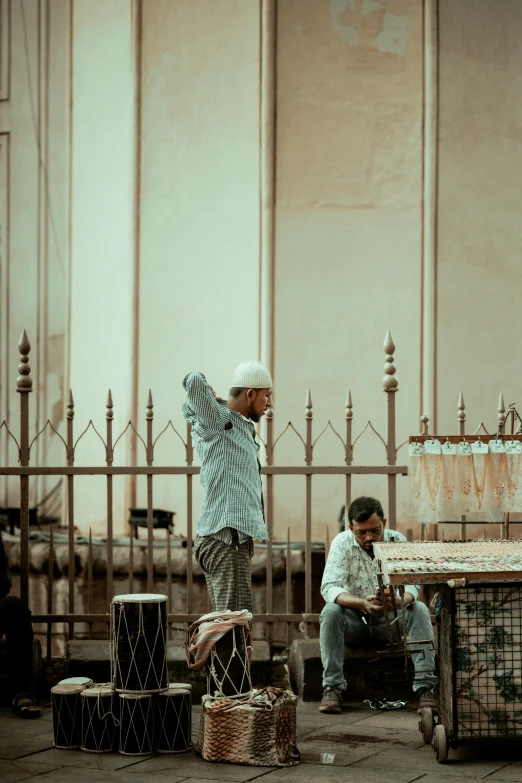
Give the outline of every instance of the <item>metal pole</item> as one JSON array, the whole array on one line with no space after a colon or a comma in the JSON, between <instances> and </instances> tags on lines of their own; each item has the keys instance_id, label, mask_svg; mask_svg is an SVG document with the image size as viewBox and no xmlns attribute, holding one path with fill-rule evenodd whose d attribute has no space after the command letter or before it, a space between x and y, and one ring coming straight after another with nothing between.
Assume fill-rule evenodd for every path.
<instances>
[{"instance_id":1,"label":"metal pole","mask_svg":"<svg viewBox=\"0 0 522 783\"><path fill-rule=\"evenodd\" d=\"M19 341L20 364L18 368L17 391L20 395L20 466L28 466L30 458L29 437L29 394L32 390L33 381L30 374L29 355L31 346L25 329ZM29 551L29 476L20 476L20 535L21 539L20 560L20 597L28 605Z\"/></svg>"}]
</instances>

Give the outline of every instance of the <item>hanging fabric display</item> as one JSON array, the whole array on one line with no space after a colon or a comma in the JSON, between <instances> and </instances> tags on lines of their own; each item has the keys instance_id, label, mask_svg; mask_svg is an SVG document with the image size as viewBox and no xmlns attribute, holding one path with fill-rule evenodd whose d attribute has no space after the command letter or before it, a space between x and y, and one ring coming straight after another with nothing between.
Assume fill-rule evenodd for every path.
<instances>
[{"instance_id":1,"label":"hanging fabric display","mask_svg":"<svg viewBox=\"0 0 522 783\"><path fill-rule=\"evenodd\" d=\"M412 439L409 449L409 478L410 512L419 522L428 523L444 521L457 521L461 515L480 514L483 520L491 522L501 522L505 513L522 512L522 442L517 438L501 437L478 437L474 440L451 438L423 437L422 442Z\"/></svg>"}]
</instances>

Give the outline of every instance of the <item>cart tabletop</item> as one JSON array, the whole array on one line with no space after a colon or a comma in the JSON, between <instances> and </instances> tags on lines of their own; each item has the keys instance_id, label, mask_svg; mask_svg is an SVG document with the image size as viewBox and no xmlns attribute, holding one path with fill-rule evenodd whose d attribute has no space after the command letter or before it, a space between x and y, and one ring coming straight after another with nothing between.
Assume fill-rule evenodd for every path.
<instances>
[{"instance_id":1,"label":"cart tabletop","mask_svg":"<svg viewBox=\"0 0 522 783\"><path fill-rule=\"evenodd\" d=\"M394 542L374 544L375 554L386 582L390 584L412 584L446 582L464 578L466 582L483 583L494 581L522 581L522 538L521 539L498 540L431 542Z\"/></svg>"}]
</instances>

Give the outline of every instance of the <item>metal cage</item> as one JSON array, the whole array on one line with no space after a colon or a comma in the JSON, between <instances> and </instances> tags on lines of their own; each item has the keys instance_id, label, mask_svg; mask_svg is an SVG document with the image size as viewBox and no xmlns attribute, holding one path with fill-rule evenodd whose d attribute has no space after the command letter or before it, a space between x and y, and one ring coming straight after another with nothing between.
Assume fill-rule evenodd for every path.
<instances>
[{"instance_id":1,"label":"metal cage","mask_svg":"<svg viewBox=\"0 0 522 783\"><path fill-rule=\"evenodd\" d=\"M522 584L495 583L454 589L442 586L438 612L439 686L439 722L443 724L452 745L484 740L510 740L522 738Z\"/></svg>"}]
</instances>

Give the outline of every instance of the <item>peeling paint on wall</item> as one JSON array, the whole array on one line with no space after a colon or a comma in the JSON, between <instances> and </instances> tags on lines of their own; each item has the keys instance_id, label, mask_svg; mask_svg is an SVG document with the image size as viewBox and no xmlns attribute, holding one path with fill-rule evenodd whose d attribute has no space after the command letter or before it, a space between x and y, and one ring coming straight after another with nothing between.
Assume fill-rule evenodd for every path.
<instances>
[{"instance_id":1,"label":"peeling paint on wall","mask_svg":"<svg viewBox=\"0 0 522 783\"><path fill-rule=\"evenodd\" d=\"M400 56L404 55L408 43L409 31L412 25L408 11L399 16L387 11L384 16L383 26L381 31L375 40L378 49L384 53L388 53Z\"/></svg>"},{"instance_id":2,"label":"peeling paint on wall","mask_svg":"<svg viewBox=\"0 0 522 783\"><path fill-rule=\"evenodd\" d=\"M331 28L344 42L353 47L359 46L359 34L357 29L350 25L343 24L339 17L343 14L353 12L355 8L354 0L331 0L329 8L331 23Z\"/></svg>"},{"instance_id":3,"label":"peeling paint on wall","mask_svg":"<svg viewBox=\"0 0 522 783\"><path fill-rule=\"evenodd\" d=\"M377 48L380 52L397 56L403 56L407 49L409 33L412 25L408 9L399 15L387 10L386 4L380 0L362 0L357 11L355 0L331 0L329 6L330 22L331 30L350 46L357 48L360 44L360 31L358 21L366 34L366 43L369 40L371 46ZM377 32L363 19L377 13L382 16L382 22L376 24ZM368 31L374 32L374 38L368 39ZM404 4L399 4L398 10ZM346 19L349 14L352 19Z\"/></svg>"},{"instance_id":4,"label":"peeling paint on wall","mask_svg":"<svg viewBox=\"0 0 522 783\"><path fill-rule=\"evenodd\" d=\"M376 11L385 11L386 7L384 3L377 0L363 0L361 11L361 15L364 16L368 15Z\"/></svg>"}]
</instances>

